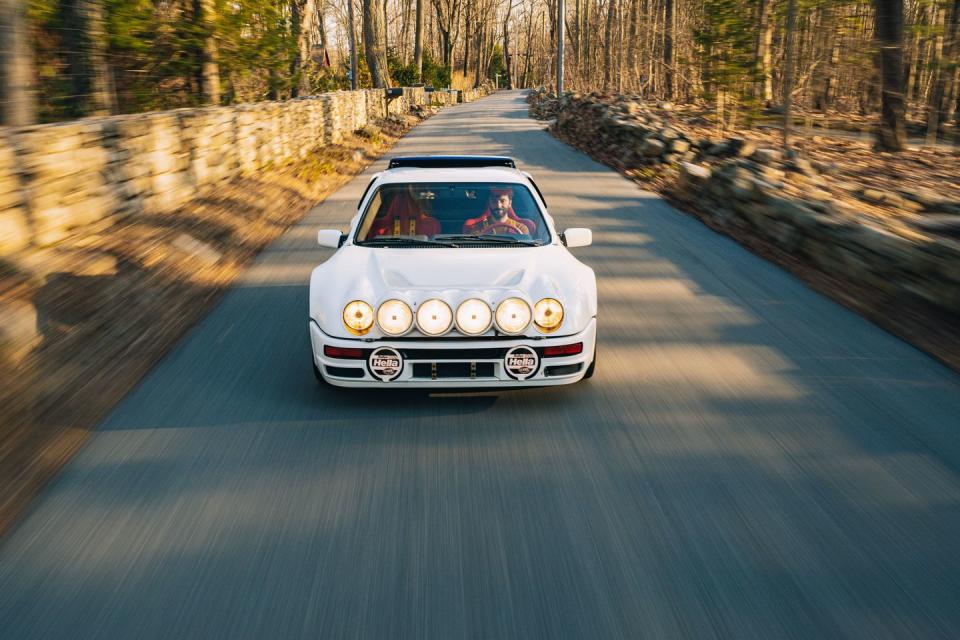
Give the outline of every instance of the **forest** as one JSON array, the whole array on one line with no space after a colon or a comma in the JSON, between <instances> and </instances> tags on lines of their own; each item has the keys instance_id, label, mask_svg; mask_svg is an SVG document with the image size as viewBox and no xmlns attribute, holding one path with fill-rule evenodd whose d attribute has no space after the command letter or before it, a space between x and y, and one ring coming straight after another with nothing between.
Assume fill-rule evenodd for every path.
<instances>
[{"instance_id":1,"label":"forest","mask_svg":"<svg viewBox=\"0 0 960 640\"><path fill-rule=\"evenodd\" d=\"M488 83L503 87L555 86L560 34L563 46L563 89L631 93L650 100L707 105L717 119L740 122L785 109L881 122L881 148L902 149L908 126L931 136L951 137L957 127L960 0L379 0L1 0L3 123L12 125L189 106L287 99L328 90L418 84L462 89Z\"/></svg>"}]
</instances>

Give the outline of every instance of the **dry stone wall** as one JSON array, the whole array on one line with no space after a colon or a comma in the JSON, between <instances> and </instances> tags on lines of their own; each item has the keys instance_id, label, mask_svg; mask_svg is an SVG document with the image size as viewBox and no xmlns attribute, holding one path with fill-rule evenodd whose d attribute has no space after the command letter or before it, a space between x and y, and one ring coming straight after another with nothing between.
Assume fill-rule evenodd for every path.
<instances>
[{"instance_id":1,"label":"dry stone wall","mask_svg":"<svg viewBox=\"0 0 960 640\"><path fill-rule=\"evenodd\" d=\"M0 128L0 258L51 245L90 225L107 223L113 216L158 215L170 212L208 188L235 176L247 176L288 161L303 158L314 146L339 142L345 133L358 129L373 120L408 113L429 104L456 104L457 92L425 92L423 87L404 88L401 96L388 99L384 90L341 91L287 101L177 110L100 118L20 128ZM484 90L460 93L462 99L469 102L485 94Z\"/></svg>"},{"instance_id":2,"label":"dry stone wall","mask_svg":"<svg viewBox=\"0 0 960 640\"><path fill-rule=\"evenodd\" d=\"M927 232L932 217L940 229L950 228L942 218L960 215L960 205L922 190L904 188L899 194L873 193L871 189L861 189L857 196L863 201L895 198L903 213L885 223L857 211L856 207L835 198L831 191L831 167L799 157L787 157L780 149L761 148L745 138L693 139L660 115L627 97L611 100L570 94L558 98L542 91L532 91L529 97L531 116L550 120L550 128L557 136L620 169L661 168L677 178L670 191L676 198L685 201L719 228L750 233L836 277L884 292L894 299L918 297L954 315L960 314L960 242L948 235Z\"/></svg>"}]
</instances>

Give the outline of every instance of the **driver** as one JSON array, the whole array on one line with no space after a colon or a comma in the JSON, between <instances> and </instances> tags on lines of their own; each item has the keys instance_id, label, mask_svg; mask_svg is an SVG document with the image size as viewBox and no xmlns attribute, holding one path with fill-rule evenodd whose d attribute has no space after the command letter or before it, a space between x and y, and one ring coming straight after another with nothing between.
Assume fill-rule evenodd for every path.
<instances>
[{"instance_id":1,"label":"driver","mask_svg":"<svg viewBox=\"0 0 960 640\"><path fill-rule=\"evenodd\" d=\"M376 217L370 230L367 235L367 239L379 236L388 236L419 235L432 236L441 233L441 226L438 220L422 212L409 191L401 191L396 194L391 201L385 213Z\"/></svg>"},{"instance_id":2,"label":"driver","mask_svg":"<svg viewBox=\"0 0 960 640\"><path fill-rule=\"evenodd\" d=\"M463 233L471 235L531 235L535 233L536 226L533 221L519 218L512 208L513 188L491 188L487 208L481 216L467 220L464 224Z\"/></svg>"}]
</instances>

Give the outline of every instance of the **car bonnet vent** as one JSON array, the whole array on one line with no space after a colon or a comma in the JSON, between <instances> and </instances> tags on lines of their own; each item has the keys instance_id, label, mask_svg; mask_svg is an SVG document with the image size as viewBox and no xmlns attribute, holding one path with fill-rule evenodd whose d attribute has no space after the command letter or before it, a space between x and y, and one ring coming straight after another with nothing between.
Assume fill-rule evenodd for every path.
<instances>
[{"instance_id":1,"label":"car bonnet vent","mask_svg":"<svg viewBox=\"0 0 960 640\"><path fill-rule=\"evenodd\" d=\"M388 169L407 167L426 168L465 168L498 167L516 168L515 162L511 157L493 156L412 156L408 157L399 157L391 158Z\"/></svg>"}]
</instances>

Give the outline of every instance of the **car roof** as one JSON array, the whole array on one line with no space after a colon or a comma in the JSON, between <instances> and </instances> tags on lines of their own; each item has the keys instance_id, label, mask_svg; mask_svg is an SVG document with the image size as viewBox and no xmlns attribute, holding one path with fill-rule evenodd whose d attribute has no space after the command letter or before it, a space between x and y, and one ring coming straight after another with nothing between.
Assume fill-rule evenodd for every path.
<instances>
[{"instance_id":1,"label":"car roof","mask_svg":"<svg viewBox=\"0 0 960 640\"><path fill-rule=\"evenodd\" d=\"M526 178L518 169L503 167L463 168L429 168L399 167L390 169L382 173L379 178L379 184L419 182L502 182L520 184L527 184Z\"/></svg>"}]
</instances>

